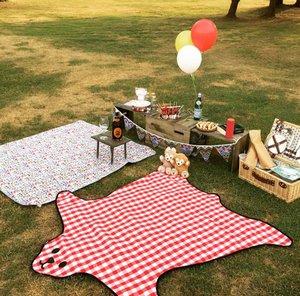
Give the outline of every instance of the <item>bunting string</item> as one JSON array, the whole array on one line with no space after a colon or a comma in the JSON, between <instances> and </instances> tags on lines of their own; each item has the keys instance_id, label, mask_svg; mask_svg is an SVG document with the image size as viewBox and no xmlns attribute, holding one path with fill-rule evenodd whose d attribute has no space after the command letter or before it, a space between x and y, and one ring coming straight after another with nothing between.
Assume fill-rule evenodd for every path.
<instances>
[{"instance_id":1,"label":"bunting string","mask_svg":"<svg viewBox=\"0 0 300 296\"><path fill-rule=\"evenodd\" d=\"M210 156L213 149L215 149L226 162L230 157L232 150L232 148L237 142L226 144L205 145L201 145L184 143L164 138L155 134L149 132L143 128L139 126L131 120L116 107L115 106L115 110L119 111L124 117L124 121L126 130L130 130L135 126L137 134L139 140L144 140L147 136L154 147L158 147L163 140L167 146L180 147L183 153L188 156L192 155L193 156L197 156L200 152L200 154L205 161L208 161Z\"/></svg>"}]
</instances>

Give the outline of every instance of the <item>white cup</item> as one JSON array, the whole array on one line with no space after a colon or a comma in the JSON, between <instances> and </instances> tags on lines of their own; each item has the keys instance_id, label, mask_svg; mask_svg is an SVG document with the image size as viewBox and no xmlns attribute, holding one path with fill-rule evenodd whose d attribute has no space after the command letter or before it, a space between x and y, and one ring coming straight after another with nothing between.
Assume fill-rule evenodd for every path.
<instances>
[{"instance_id":1,"label":"white cup","mask_svg":"<svg viewBox=\"0 0 300 296\"><path fill-rule=\"evenodd\" d=\"M139 101L144 101L145 97L147 93L147 89L145 88L136 87L135 89L135 93L137 96Z\"/></svg>"}]
</instances>

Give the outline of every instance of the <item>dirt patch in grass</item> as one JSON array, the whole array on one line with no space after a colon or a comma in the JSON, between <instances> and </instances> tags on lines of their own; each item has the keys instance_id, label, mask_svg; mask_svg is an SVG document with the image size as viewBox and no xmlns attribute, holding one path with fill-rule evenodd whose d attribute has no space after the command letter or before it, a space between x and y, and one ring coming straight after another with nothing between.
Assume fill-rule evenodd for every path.
<instances>
[{"instance_id":1,"label":"dirt patch in grass","mask_svg":"<svg viewBox=\"0 0 300 296\"><path fill-rule=\"evenodd\" d=\"M278 269L277 268L276 266L270 258L266 257L265 259L264 257L264 264L270 268L274 269Z\"/></svg>"},{"instance_id":2,"label":"dirt patch in grass","mask_svg":"<svg viewBox=\"0 0 300 296\"><path fill-rule=\"evenodd\" d=\"M209 85L213 86L227 88L235 84L236 82L234 80L226 79L227 80L213 82Z\"/></svg>"},{"instance_id":3,"label":"dirt patch in grass","mask_svg":"<svg viewBox=\"0 0 300 296\"><path fill-rule=\"evenodd\" d=\"M102 87L106 87L114 84L117 80L141 78L155 75L153 67L150 63L141 63L134 60L117 56L100 53L89 53L67 48L56 48L48 42L26 37L7 35L0 35L0 43L6 45L4 50L0 48L0 56L5 57L6 60L15 62L16 66L21 67L38 75L48 73L65 73L65 79L64 86L51 96L46 93L39 93L23 98L21 102L11 107L2 108L2 113L6 114L0 118L0 123L12 123L15 125L21 125L24 120L29 120L38 115L42 116L43 120L60 123L69 119L64 116L60 117L51 115L61 110L74 114L78 119L88 113L95 112L100 114L113 107L113 97L119 101L126 100L126 98L122 92L115 93L104 92L100 93L94 93L90 90L93 85L98 85ZM18 50L24 43L29 50ZM9 51L9 55L4 53ZM111 67L112 62L115 66ZM37 106L43 106L39 109ZM143 69L142 73L139 69Z\"/></svg>"},{"instance_id":4,"label":"dirt patch in grass","mask_svg":"<svg viewBox=\"0 0 300 296\"><path fill-rule=\"evenodd\" d=\"M137 170L136 166L128 166L125 168L126 170L125 172L126 176L131 177L135 177L136 179L137 175ZM148 174L149 173L149 169L146 167L142 167L140 166L138 170L138 175L143 176Z\"/></svg>"},{"instance_id":5,"label":"dirt patch in grass","mask_svg":"<svg viewBox=\"0 0 300 296\"><path fill-rule=\"evenodd\" d=\"M39 210L36 220L37 221L36 225L36 229L35 233L39 233L40 237L40 239L45 241L51 239L49 238L54 238L60 234L63 226L57 209L55 203L50 203L52 204L42 206Z\"/></svg>"},{"instance_id":6,"label":"dirt patch in grass","mask_svg":"<svg viewBox=\"0 0 300 296\"><path fill-rule=\"evenodd\" d=\"M247 295L249 291L251 279L250 277L237 277L237 278L233 280L231 284L230 295L235 296ZM253 293L256 295L258 294Z\"/></svg>"},{"instance_id":7,"label":"dirt patch in grass","mask_svg":"<svg viewBox=\"0 0 300 296\"><path fill-rule=\"evenodd\" d=\"M268 212L268 214L267 212L263 219L264 221L271 224L279 218L278 215L273 214L275 213L272 214Z\"/></svg>"},{"instance_id":8,"label":"dirt patch in grass","mask_svg":"<svg viewBox=\"0 0 300 296\"><path fill-rule=\"evenodd\" d=\"M48 295L54 295L50 292L52 291L46 291L46 287L51 284L51 278L47 277L40 277L37 273L36 276L31 276L31 275L27 277L28 279L27 283L25 287L26 290L28 295L46 295L43 293L46 293ZM23 281L25 280L23 279L22 279Z\"/></svg>"}]
</instances>

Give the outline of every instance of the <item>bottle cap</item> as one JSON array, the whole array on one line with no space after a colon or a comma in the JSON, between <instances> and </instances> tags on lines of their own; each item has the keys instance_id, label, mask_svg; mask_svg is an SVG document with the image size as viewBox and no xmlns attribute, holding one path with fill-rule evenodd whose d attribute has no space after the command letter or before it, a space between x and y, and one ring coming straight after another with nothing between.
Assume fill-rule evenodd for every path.
<instances>
[{"instance_id":1,"label":"bottle cap","mask_svg":"<svg viewBox=\"0 0 300 296\"><path fill-rule=\"evenodd\" d=\"M199 97L203 96L202 95L199 91L198 96Z\"/></svg>"}]
</instances>

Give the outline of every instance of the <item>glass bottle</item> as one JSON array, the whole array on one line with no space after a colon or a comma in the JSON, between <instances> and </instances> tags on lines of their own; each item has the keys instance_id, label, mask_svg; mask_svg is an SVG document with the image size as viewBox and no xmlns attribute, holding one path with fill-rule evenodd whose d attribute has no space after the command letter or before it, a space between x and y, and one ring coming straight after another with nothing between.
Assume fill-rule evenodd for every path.
<instances>
[{"instance_id":1,"label":"glass bottle","mask_svg":"<svg viewBox=\"0 0 300 296\"><path fill-rule=\"evenodd\" d=\"M201 93L198 93L198 95L195 103L194 110L194 119L198 121L201 120L202 116L202 97Z\"/></svg>"},{"instance_id":2,"label":"glass bottle","mask_svg":"<svg viewBox=\"0 0 300 296\"><path fill-rule=\"evenodd\" d=\"M116 111L113 117L112 128L112 136L113 140L119 141L122 139L124 132L124 118L122 114L118 111Z\"/></svg>"}]
</instances>

